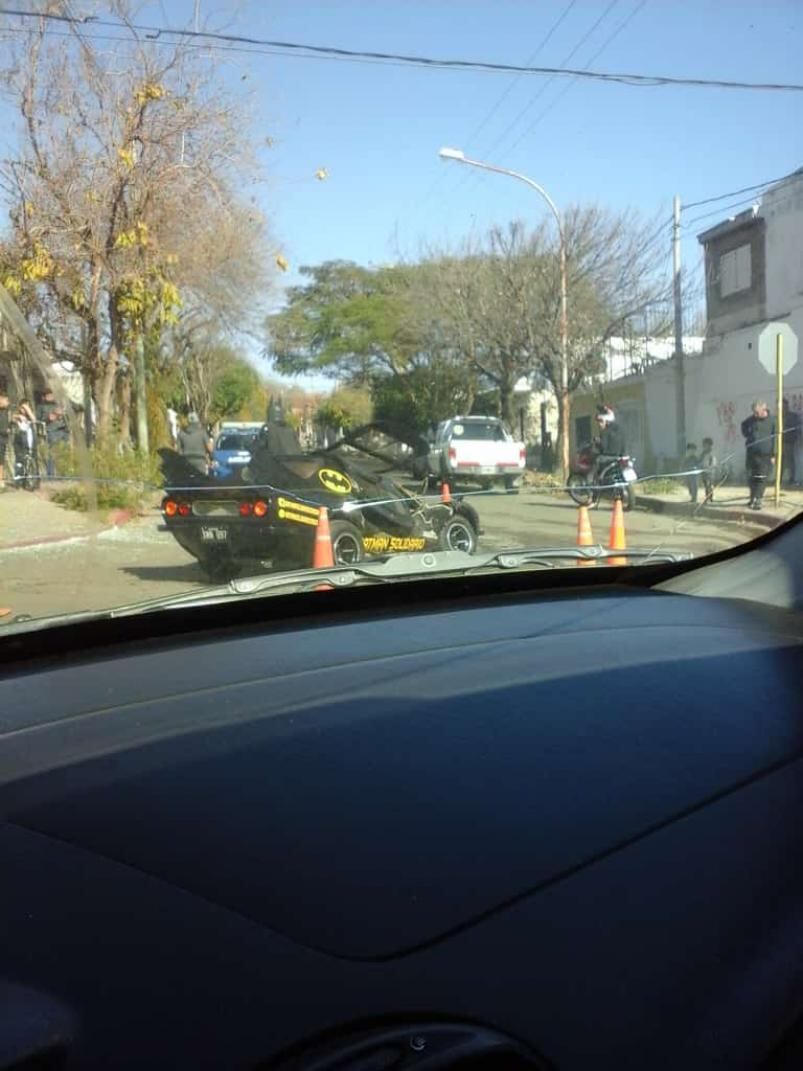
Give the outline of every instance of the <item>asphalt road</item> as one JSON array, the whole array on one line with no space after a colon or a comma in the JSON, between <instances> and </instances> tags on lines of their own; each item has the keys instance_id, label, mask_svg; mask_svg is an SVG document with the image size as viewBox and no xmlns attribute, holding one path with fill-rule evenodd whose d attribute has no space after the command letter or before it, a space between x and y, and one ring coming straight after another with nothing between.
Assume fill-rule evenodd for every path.
<instances>
[{"instance_id":1,"label":"asphalt road","mask_svg":"<svg viewBox=\"0 0 803 1071\"><path fill-rule=\"evenodd\" d=\"M92 537L80 537L72 542L1 551L0 604L16 613L37 617L83 610L93 610L185 591L208 583L198 565L179 547L168 533L158 532L158 514ZM479 512L484 531L480 544L483 549L530 546L574 546L578 512L567 496L524 492L516 496L497 493L478 495L472 499ZM625 516L628 546L650 549L657 546L704 555L745 541L762 531L733 521L672 517L638 508ZM595 542L606 544L611 515L610 506L604 505L590 514Z\"/></svg>"}]
</instances>

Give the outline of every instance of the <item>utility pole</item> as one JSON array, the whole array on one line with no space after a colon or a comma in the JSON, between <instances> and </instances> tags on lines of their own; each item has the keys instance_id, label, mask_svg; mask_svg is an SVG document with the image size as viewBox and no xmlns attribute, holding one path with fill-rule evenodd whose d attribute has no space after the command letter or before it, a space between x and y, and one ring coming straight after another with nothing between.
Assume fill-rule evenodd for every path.
<instances>
[{"instance_id":1,"label":"utility pole","mask_svg":"<svg viewBox=\"0 0 803 1071\"><path fill-rule=\"evenodd\" d=\"M681 271L680 225L681 204L679 195L675 195L673 202L673 284L674 306L674 340L677 386L677 400L676 404L677 422L678 457L683 458L686 449L685 374L684 364Z\"/></svg>"}]
</instances>

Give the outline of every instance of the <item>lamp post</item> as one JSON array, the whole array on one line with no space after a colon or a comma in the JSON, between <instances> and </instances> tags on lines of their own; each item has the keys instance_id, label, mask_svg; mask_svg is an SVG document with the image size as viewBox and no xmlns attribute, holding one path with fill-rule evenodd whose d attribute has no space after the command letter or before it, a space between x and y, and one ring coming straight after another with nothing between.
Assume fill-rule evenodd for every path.
<instances>
[{"instance_id":1,"label":"lamp post","mask_svg":"<svg viewBox=\"0 0 803 1071\"><path fill-rule=\"evenodd\" d=\"M561 430L560 443L560 454L562 474L565 483L569 472L569 419L570 415L568 381L568 334L567 261L565 235L562 217L553 200L541 185L522 173L470 158L461 150L444 146L438 151L442 160L451 160L494 173L506 175L524 183L534 190L545 200L555 219L559 235L560 303L560 375L559 406Z\"/></svg>"}]
</instances>

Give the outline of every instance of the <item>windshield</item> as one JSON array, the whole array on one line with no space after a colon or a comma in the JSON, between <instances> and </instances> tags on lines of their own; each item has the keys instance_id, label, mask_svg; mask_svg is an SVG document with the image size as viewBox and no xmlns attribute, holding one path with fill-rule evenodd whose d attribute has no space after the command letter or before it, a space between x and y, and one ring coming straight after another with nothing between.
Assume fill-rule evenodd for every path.
<instances>
[{"instance_id":1,"label":"windshield","mask_svg":"<svg viewBox=\"0 0 803 1071\"><path fill-rule=\"evenodd\" d=\"M217 441L216 448L221 451L247 451L251 446L254 440L254 436L242 436L227 434L219 437Z\"/></svg>"},{"instance_id":2,"label":"windshield","mask_svg":"<svg viewBox=\"0 0 803 1071\"><path fill-rule=\"evenodd\" d=\"M346 566L349 584L494 569L632 567L743 546L801 513L803 466L803 148L799 136L801 27L791 6L662 4L641 2L468 5L462 19L448 0L419 5L207 3L77 0L16 6L0 13L3 85L0 201L0 631L67 614L169 602L229 582Z\"/></svg>"},{"instance_id":3,"label":"windshield","mask_svg":"<svg viewBox=\"0 0 803 1071\"><path fill-rule=\"evenodd\" d=\"M452 426L451 433L455 438L471 441L505 441L507 437L502 427L497 423L490 422L486 423L467 421Z\"/></svg>"}]
</instances>

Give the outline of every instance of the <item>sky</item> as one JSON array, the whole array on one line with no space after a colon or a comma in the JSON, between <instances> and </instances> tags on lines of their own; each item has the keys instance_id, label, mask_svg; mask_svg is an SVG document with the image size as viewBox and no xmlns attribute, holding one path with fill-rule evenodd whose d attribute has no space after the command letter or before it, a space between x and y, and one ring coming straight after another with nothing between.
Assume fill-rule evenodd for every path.
<instances>
[{"instance_id":1,"label":"sky","mask_svg":"<svg viewBox=\"0 0 803 1071\"><path fill-rule=\"evenodd\" d=\"M783 175L803 164L803 94L658 87L640 88L538 77L460 73L278 57L247 58L263 97L261 109L277 147L264 157L271 179L264 205L292 266L338 257L376 264L414 253L424 244L454 241L474 229L515 218L541 220L546 206L524 184L437 159L439 146L455 146L480 159L524 172L543 184L557 203L592 202L669 216L673 194L692 202ZM285 2L245 4L235 22L256 36L348 47L525 64L591 66L595 69L756 81L799 82L803 49L803 4L648 0L547 0L444 0ZM685 233L684 253L696 259L695 226ZM326 167L329 179L317 183L312 173ZM702 214L702 209L685 214L684 222Z\"/></svg>"},{"instance_id":2,"label":"sky","mask_svg":"<svg viewBox=\"0 0 803 1071\"><path fill-rule=\"evenodd\" d=\"M521 183L437 158L441 145L457 146L476 158L524 172L543 185L560 207L579 202L636 210L657 221L669 217L673 194L689 203L769 180L803 165L803 93L657 87L641 88L554 77L469 73L260 54L244 51L219 52L231 87L251 93L255 115L253 133L267 177L257 194L270 224L275 245L291 265L284 284L298 283L298 267L338 257L376 265L460 241L464 236L513 219L541 221L547 209L539 197ZM202 28L320 45L497 62L753 81L800 82L803 47L803 0L750 4L737 0L398 0L196 0ZM728 214L715 205L684 211L683 256L689 267L700 262L695 234ZM191 25L195 0L149 0L139 18L162 25Z\"/></svg>"}]
</instances>

